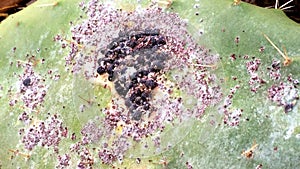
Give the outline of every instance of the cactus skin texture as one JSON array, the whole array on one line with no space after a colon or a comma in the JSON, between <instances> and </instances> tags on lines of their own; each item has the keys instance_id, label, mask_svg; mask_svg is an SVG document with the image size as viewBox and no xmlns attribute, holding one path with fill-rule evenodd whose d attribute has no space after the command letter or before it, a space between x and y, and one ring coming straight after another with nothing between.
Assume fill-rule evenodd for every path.
<instances>
[{"instance_id":1,"label":"cactus skin texture","mask_svg":"<svg viewBox=\"0 0 300 169\"><path fill-rule=\"evenodd\" d=\"M117 161L110 165L102 164L98 156L97 142L85 147L86 157L93 156L95 160L83 160L84 165L92 165L96 168L110 168L114 166L124 168L260 168L300 168L300 148L299 144L300 134L299 93L298 89L300 74L300 67L298 59L300 55L300 33L299 25L287 18L283 12L278 9L265 9L242 2L233 6L234 0L207 0L195 1L173 0L170 6L162 8L171 12L176 12L182 19L186 19L190 35L211 53L219 56L219 60L213 65L199 65L217 76L216 81L220 88L222 96L219 102L206 108L205 113L200 117L192 118L178 126L167 126L166 130L161 137L161 143L165 149L157 151L151 144L153 138L148 138L150 151L144 149L137 144L126 152L122 164ZM54 40L59 34L67 45L73 43L71 31L71 27L83 22L87 17L79 6L80 0L40 0L21 11L10 16L0 24L0 64L1 68L0 85L0 103L1 107L0 118L0 168L53 168L59 166L58 161L69 160L69 167L74 168L79 165L80 157L70 152L70 148L81 139L79 135L84 125L99 126L98 122L88 123L97 116L104 117L100 109L106 107L113 95L110 89L89 83L79 75L75 75L66 70L65 59L69 51L68 47L63 49L60 43ZM46 126L52 123L58 124L53 129L61 138L57 147L50 145L48 149L41 146L36 146L31 150L26 149L22 142L24 133L32 127L35 132L35 126L41 125L43 121ZM46 94L42 99L41 103L34 107L26 106L26 100L21 89L34 89L35 85L40 85L39 91L45 90ZM133 11L138 5L136 1L117 1L113 6ZM265 34L282 52L286 47L286 53L292 61L289 65L284 66L284 58L264 36ZM23 111L28 112L30 120L26 124L26 119L19 120ZM190 96L179 89L173 95L179 95L186 99ZM149 1L143 0L139 3L144 8L149 6ZM124 129L118 124L116 135ZM193 106L196 101L192 99L191 104L188 100L186 105ZM181 72L171 71L170 76ZM168 139L175 139L170 146ZM48 138L41 137L40 141Z\"/></svg>"}]
</instances>

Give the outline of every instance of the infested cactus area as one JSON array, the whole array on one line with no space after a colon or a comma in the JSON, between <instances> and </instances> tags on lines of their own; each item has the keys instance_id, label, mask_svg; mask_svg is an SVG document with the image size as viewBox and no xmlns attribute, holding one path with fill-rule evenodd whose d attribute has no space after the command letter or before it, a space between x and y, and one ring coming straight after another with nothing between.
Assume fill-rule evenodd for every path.
<instances>
[{"instance_id":1,"label":"infested cactus area","mask_svg":"<svg viewBox=\"0 0 300 169\"><path fill-rule=\"evenodd\" d=\"M67 1L36 1L36 3L4 21L0 24L0 43L4 44L0 51L3 56L3 75L1 80L0 101L3 108L1 115L1 132L0 167L5 168L159 168L270 168L299 168L299 114L298 110L299 90L299 66L298 58L300 51L297 39L299 25L290 20L279 10L260 8L243 2L236 4L231 0L197 1L183 1L179 0L154 2L144 1L133 2L129 1L100 1L92 0L84 2L75 0ZM289 57L289 64L285 64Z\"/></svg>"}]
</instances>

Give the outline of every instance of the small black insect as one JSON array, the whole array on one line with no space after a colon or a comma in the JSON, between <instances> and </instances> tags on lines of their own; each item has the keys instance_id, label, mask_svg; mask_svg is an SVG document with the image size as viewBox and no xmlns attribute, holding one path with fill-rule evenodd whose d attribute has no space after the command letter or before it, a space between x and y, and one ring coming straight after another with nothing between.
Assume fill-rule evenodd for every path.
<instances>
[{"instance_id":1,"label":"small black insect","mask_svg":"<svg viewBox=\"0 0 300 169\"><path fill-rule=\"evenodd\" d=\"M131 112L132 118L134 120L139 121L141 119L142 113L141 111L137 110L133 110L132 114Z\"/></svg>"},{"instance_id":2,"label":"small black insect","mask_svg":"<svg viewBox=\"0 0 300 169\"><path fill-rule=\"evenodd\" d=\"M136 158L136 163L139 164L140 164L141 160L141 158Z\"/></svg>"},{"instance_id":3,"label":"small black insect","mask_svg":"<svg viewBox=\"0 0 300 169\"><path fill-rule=\"evenodd\" d=\"M31 85L31 79L30 78L26 78L23 82L23 85L27 87Z\"/></svg>"},{"instance_id":4,"label":"small black insect","mask_svg":"<svg viewBox=\"0 0 300 169\"><path fill-rule=\"evenodd\" d=\"M280 61L273 61L272 65L271 65L273 69L278 70L280 69Z\"/></svg>"},{"instance_id":5,"label":"small black insect","mask_svg":"<svg viewBox=\"0 0 300 169\"><path fill-rule=\"evenodd\" d=\"M293 110L294 107L296 103L296 101L292 101L294 102L288 103L285 105L284 104L284 109L285 113L287 113Z\"/></svg>"},{"instance_id":6,"label":"small black insect","mask_svg":"<svg viewBox=\"0 0 300 169\"><path fill-rule=\"evenodd\" d=\"M99 68L98 66L97 72L100 76L101 75L105 73L106 73L106 69L104 67L100 66Z\"/></svg>"}]
</instances>

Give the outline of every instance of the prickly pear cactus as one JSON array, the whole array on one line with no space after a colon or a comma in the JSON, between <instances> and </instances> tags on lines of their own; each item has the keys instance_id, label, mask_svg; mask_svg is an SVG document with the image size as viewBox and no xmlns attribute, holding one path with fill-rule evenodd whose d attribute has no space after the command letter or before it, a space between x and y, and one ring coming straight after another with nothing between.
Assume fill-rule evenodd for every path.
<instances>
[{"instance_id":1,"label":"prickly pear cactus","mask_svg":"<svg viewBox=\"0 0 300 169\"><path fill-rule=\"evenodd\" d=\"M162 0L153 2L147 1L102 1L92 0L84 2L77 0L62 1L42 0L3 21L0 26L1 61L2 73L0 85L1 119L0 127L1 131L0 168L150 168L296 168L300 167L299 160L300 117L298 110L299 90L299 71L300 41L296 40L300 34L299 25L288 19L281 10L260 8L246 3L235 3L229 0L175 1Z\"/></svg>"}]
</instances>

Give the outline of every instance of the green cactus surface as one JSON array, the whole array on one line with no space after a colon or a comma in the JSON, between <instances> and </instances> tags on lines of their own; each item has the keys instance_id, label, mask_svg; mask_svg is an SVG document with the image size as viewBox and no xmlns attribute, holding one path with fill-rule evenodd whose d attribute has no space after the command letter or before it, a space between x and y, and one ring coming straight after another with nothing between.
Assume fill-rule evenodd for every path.
<instances>
[{"instance_id":1,"label":"green cactus surface","mask_svg":"<svg viewBox=\"0 0 300 169\"><path fill-rule=\"evenodd\" d=\"M184 42L175 44L184 44L182 50L186 50L190 47L201 53L206 58L194 58L185 65L181 65L173 69L174 65L164 73L159 74L158 78L164 79L161 83L172 88L165 103L155 102L152 106L169 108L172 115L178 112L184 112L170 120L164 120L155 130L141 136L141 140L122 134L134 124L147 126L141 129L149 129L152 123L139 123L132 119L116 122L112 129L107 122L112 116L109 108L124 103L113 103L122 99L110 85L105 86L100 82L91 80L86 78L85 66L98 62L84 60L93 57L102 44L113 31L90 33L94 36L85 36L80 43L76 42L78 27L90 22L88 1L76 0L39 0L18 13L11 15L0 24L0 64L1 68L0 85L0 168L90 168L198 168L286 168L295 169L300 167L300 116L299 112L300 44L300 25L285 16L284 12L278 9L266 9L242 2L238 5L234 5L233 0L159 0L156 5L148 0L135 1L131 0L102 1L106 4L110 4L110 8L103 7L110 15L119 9L126 14L147 9L157 9L157 5L162 8L161 15L175 23L161 30L173 30L178 27L188 31L181 36ZM166 94L154 88L153 99L163 99ZM201 83L205 83L204 87L194 82L184 87L189 81L196 81L194 76L203 75ZM128 21L128 23L120 23L120 26L137 27L143 23ZM206 91L210 94L205 98L213 98L206 103L198 94ZM66 60L75 47L78 50L68 64ZM178 52L181 57L195 56L188 52L184 54ZM126 106L117 108L121 113L127 111ZM153 115L143 115L142 119L151 119ZM171 107L179 101L180 108ZM196 63L196 59L204 59L203 63ZM48 133L37 138L34 134ZM76 72L76 65L83 66ZM41 126L45 126L46 130L41 130ZM53 136L52 143L47 142ZM85 143L85 137L91 140ZM109 154L111 150L118 154ZM97 39L98 34L104 37ZM180 39L181 35L173 35ZM195 89L189 89L195 84ZM202 106L204 111L199 113Z\"/></svg>"}]
</instances>

